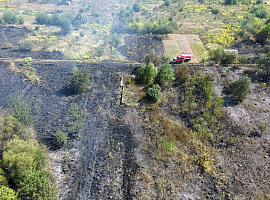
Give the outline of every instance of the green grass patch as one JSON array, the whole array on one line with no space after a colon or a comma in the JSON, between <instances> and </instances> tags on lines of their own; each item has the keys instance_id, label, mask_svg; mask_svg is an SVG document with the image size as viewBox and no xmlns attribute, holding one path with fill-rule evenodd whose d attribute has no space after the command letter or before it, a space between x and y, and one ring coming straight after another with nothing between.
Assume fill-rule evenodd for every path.
<instances>
[{"instance_id":1,"label":"green grass patch","mask_svg":"<svg viewBox=\"0 0 270 200\"><path fill-rule=\"evenodd\" d=\"M197 43L193 43L195 44L191 44L192 51L193 51L196 56L198 60L198 61L202 61L203 57L205 60L208 59L208 53L204 47L203 44Z\"/></svg>"}]
</instances>

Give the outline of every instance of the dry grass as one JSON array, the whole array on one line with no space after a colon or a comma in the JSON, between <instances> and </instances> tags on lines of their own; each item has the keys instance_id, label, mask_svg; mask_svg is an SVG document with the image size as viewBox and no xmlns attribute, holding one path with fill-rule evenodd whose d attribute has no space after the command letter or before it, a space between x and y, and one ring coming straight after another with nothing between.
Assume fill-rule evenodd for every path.
<instances>
[{"instance_id":1,"label":"dry grass","mask_svg":"<svg viewBox=\"0 0 270 200\"><path fill-rule=\"evenodd\" d=\"M30 83L36 84L34 83L40 84L41 81L39 76L36 75L36 70L34 68L30 67L24 67L26 66L21 67L17 67L14 62L11 62L9 68L10 66L11 71L15 72L16 73L20 73L22 74L24 78L23 81L27 81L28 80L32 82Z\"/></svg>"}]
</instances>

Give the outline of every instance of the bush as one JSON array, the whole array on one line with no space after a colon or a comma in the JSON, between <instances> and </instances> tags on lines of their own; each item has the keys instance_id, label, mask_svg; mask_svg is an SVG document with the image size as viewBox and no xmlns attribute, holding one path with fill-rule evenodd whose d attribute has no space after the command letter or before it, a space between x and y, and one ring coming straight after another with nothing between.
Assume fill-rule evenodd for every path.
<instances>
[{"instance_id":1,"label":"bush","mask_svg":"<svg viewBox=\"0 0 270 200\"><path fill-rule=\"evenodd\" d=\"M11 138L15 135L19 135L20 130L24 127L23 126L17 119L12 116L8 116L4 118L0 118L0 151L3 151L4 148Z\"/></svg>"},{"instance_id":2,"label":"bush","mask_svg":"<svg viewBox=\"0 0 270 200\"><path fill-rule=\"evenodd\" d=\"M85 36L85 32L84 31L80 31L80 37L84 37Z\"/></svg>"},{"instance_id":3,"label":"bush","mask_svg":"<svg viewBox=\"0 0 270 200\"><path fill-rule=\"evenodd\" d=\"M246 77L244 77L229 83L229 90L232 96L237 102L241 102L245 100L246 99L249 92L250 92L251 82L250 78Z\"/></svg>"},{"instance_id":4,"label":"bush","mask_svg":"<svg viewBox=\"0 0 270 200\"><path fill-rule=\"evenodd\" d=\"M157 75L157 69L154 65L154 64L150 62L150 63L146 65L146 64L143 63L141 68L138 69L135 73L135 79L136 83L146 85L152 84L156 75Z\"/></svg>"},{"instance_id":5,"label":"bush","mask_svg":"<svg viewBox=\"0 0 270 200\"><path fill-rule=\"evenodd\" d=\"M148 99L151 101L156 102L159 100L161 93L161 87L158 85L154 85L150 88L148 88L147 95L146 93Z\"/></svg>"},{"instance_id":6,"label":"bush","mask_svg":"<svg viewBox=\"0 0 270 200\"><path fill-rule=\"evenodd\" d=\"M13 116L20 122L24 125L27 126L32 126L33 124L33 118L31 113L31 109L27 102L24 100L18 95L17 95L13 97L11 101L12 101L13 109Z\"/></svg>"},{"instance_id":7,"label":"bush","mask_svg":"<svg viewBox=\"0 0 270 200\"><path fill-rule=\"evenodd\" d=\"M184 64L182 64L178 67L177 67L175 75L176 80L180 83L181 83L181 84L186 82L190 76L190 73L188 67Z\"/></svg>"},{"instance_id":8,"label":"bush","mask_svg":"<svg viewBox=\"0 0 270 200\"><path fill-rule=\"evenodd\" d=\"M4 170L5 169L7 174L7 178L9 179L11 183L13 183L17 184L22 180L24 172L30 169L33 170L38 170L42 169L46 166L48 157L47 157L46 153L46 149L41 149L35 141L27 141L21 140L17 138L13 138L9 143L8 142L4 150L2 161L2 165Z\"/></svg>"},{"instance_id":9,"label":"bush","mask_svg":"<svg viewBox=\"0 0 270 200\"><path fill-rule=\"evenodd\" d=\"M85 71L81 70L77 70L75 71L74 71L68 86L68 89L71 94L78 94L84 92L89 84L90 84L90 78L89 74Z\"/></svg>"},{"instance_id":10,"label":"bush","mask_svg":"<svg viewBox=\"0 0 270 200\"><path fill-rule=\"evenodd\" d=\"M256 36L256 40L261 43L264 43L267 39L268 37L269 39L270 31L270 23L269 23L259 31Z\"/></svg>"},{"instance_id":11,"label":"bush","mask_svg":"<svg viewBox=\"0 0 270 200\"><path fill-rule=\"evenodd\" d=\"M133 9L135 12L139 12L140 11L140 7L136 2L133 6Z\"/></svg>"},{"instance_id":12,"label":"bush","mask_svg":"<svg viewBox=\"0 0 270 200\"><path fill-rule=\"evenodd\" d=\"M218 48L211 50L210 51L210 55L211 59L215 61L217 63L227 64L231 64L235 62L237 58L237 54L236 54L233 52L225 52L223 48L219 47Z\"/></svg>"},{"instance_id":13,"label":"bush","mask_svg":"<svg viewBox=\"0 0 270 200\"><path fill-rule=\"evenodd\" d=\"M23 23L24 25L24 20L23 16L19 15L17 18L18 23L22 25Z\"/></svg>"},{"instance_id":14,"label":"bush","mask_svg":"<svg viewBox=\"0 0 270 200\"><path fill-rule=\"evenodd\" d=\"M169 63L165 63L161 68L156 77L155 78L155 84L157 84L163 89L167 83L173 80L174 80L174 70L172 69L170 64Z\"/></svg>"},{"instance_id":15,"label":"bush","mask_svg":"<svg viewBox=\"0 0 270 200\"><path fill-rule=\"evenodd\" d=\"M40 13L38 14L37 14L35 19L37 23L38 24L43 25L47 25L52 22L50 22L50 17L45 13Z\"/></svg>"},{"instance_id":16,"label":"bush","mask_svg":"<svg viewBox=\"0 0 270 200\"><path fill-rule=\"evenodd\" d=\"M262 55L259 59L259 65L262 70L263 68L263 71L267 74L265 75L269 75L270 73L270 53L266 55Z\"/></svg>"},{"instance_id":17,"label":"bush","mask_svg":"<svg viewBox=\"0 0 270 200\"><path fill-rule=\"evenodd\" d=\"M31 50L33 46L33 41L30 39L26 39L22 41L22 47L20 48L27 50Z\"/></svg>"},{"instance_id":18,"label":"bush","mask_svg":"<svg viewBox=\"0 0 270 200\"><path fill-rule=\"evenodd\" d=\"M246 55L242 55L239 59L240 64L246 64L248 60L248 56Z\"/></svg>"},{"instance_id":19,"label":"bush","mask_svg":"<svg viewBox=\"0 0 270 200\"><path fill-rule=\"evenodd\" d=\"M17 14L11 11L5 11L3 14L2 18L5 23L11 24L15 24L17 21Z\"/></svg>"},{"instance_id":20,"label":"bush","mask_svg":"<svg viewBox=\"0 0 270 200\"><path fill-rule=\"evenodd\" d=\"M29 170L24 173L23 178L20 182L19 187L20 185L20 188L18 194L19 199L48 200L56 200L57 198L58 191L57 187L56 182L50 173L46 171L42 170L34 171Z\"/></svg>"},{"instance_id":21,"label":"bush","mask_svg":"<svg viewBox=\"0 0 270 200\"><path fill-rule=\"evenodd\" d=\"M154 49L152 49L149 54L145 55L143 59L143 63L150 64L148 63L152 63L156 66L159 66L162 62L162 56L156 53Z\"/></svg>"},{"instance_id":22,"label":"bush","mask_svg":"<svg viewBox=\"0 0 270 200\"><path fill-rule=\"evenodd\" d=\"M58 130L55 135L55 139L54 140L56 147L61 147L65 144L67 143L68 137L67 133L62 132L64 131Z\"/></svg>"},{"instance_id":23,"label":"bush","mask_svg":"<svg viewBox=\"0 0 270 200\"><path fill-rule=\"evenodd\" d=\"M1 200L17 200L17 196L16 192L12 189L3 185L1 185L0 188L0 194Z\"/></svg>"}]
</instances>

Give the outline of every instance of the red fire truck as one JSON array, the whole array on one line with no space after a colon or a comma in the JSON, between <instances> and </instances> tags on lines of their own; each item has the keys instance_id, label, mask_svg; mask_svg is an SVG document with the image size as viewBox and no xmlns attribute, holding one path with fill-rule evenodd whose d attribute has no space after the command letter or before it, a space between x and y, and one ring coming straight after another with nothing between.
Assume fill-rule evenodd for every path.
<instances>
[{"instance_id":1,"label":"red fire truck","mask_svg":"<svg viewBox=\"0 0 270 200\"><path fill-rule=\"evenodd\" d=\"M172 63L174 64L178 64L184 62L189 62L191 60L192 56L191 54L182 54L174 58L173 59Z\"/></svg>"}]
</instances>

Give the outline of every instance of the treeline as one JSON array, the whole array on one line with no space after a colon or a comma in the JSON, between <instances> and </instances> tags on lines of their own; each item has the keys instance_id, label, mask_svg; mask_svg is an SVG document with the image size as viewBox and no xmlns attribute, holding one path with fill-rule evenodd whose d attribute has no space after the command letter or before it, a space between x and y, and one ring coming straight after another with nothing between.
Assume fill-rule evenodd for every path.
<instances>
[{"instance_id":1,"label":"treeline","mask_svg":"<svg viewBox=\"0 0 270 200\"><path fill-rule=\"evenodd\" d=\"M58 190L56 182L51 173L47 170L49 158L47 147L39 144L35 139L35 133L33 127L33 118L31 114L31 109L27 102L21 99L20 95L16 95L12 100L12 104L13 110L12 114L0 118L0 195L0 199L7 200L24 200L31 199L53 200L57 199L58 194Z\"/></svg>"},{"instance_id":2,"label":"treeline","mask_svg":"<svg viewBox=\"0 0 270 200\"><path fill-rule=\"evenodd\" d=\"M60 27L61 29L62 34L66 34L70 33L71 29L71 25L72 26L77 30L80 29L81 25L82 24L86 24L87 22L87 18L84 14L80 12L75 17L71 15L67 15L66 13L49 15L50 14L43 13L37 14L35 19L37 24L43 25L56 26Z\"/></svg>"},{"instance_id":3,"label":"treeline","mask_svg":"<svg viewBox=\"0 0 270 200\"><path fill-rule=\"evenodd\" d=\"M141 15L146 16L149 14L147 10L146 9L142 9L136 2L132 7L128 6L124 9L124 8L121 9L118 15L119 19L118 23L114 24L113 31L117 33L125 33L146 34L167 34L172 33L179 28L176 22L174 22L172 17L171 17L167 19L159 19L155 21L150 20L148 21L144 21L142 22L138 16L138 14Z\"/></svg>"}]
</instances>

